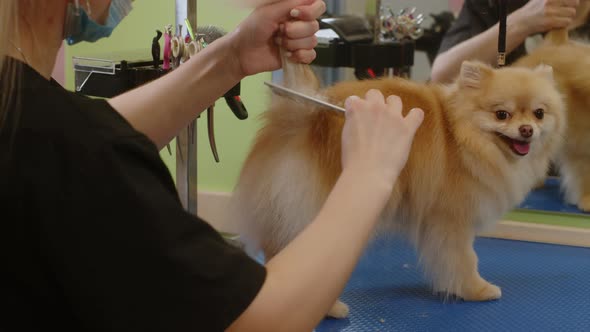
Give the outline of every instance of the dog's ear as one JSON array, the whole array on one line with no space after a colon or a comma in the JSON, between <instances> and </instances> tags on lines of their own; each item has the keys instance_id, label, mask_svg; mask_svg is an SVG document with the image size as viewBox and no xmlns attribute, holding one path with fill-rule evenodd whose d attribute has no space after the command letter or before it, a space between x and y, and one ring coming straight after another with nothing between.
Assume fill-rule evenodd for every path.
<instances>
[{"instance_id":1,"label":"dog's ear","mask_svg":"<svg viewBox=\"0 0 590 332\"><path fill-rule=\"evenodd\" d=\"M539 64L538 66L534 68L534 71L539 73L546 77L548 79L552 81L554 80L554 77L553 70L552 66L544 64Z\"/></svg>"},{"instance_id":2,"label":"dog's ear","mask_svg":"<svg viewBox=\"0 0 590 332\"><path fill-rule=\"evenodd\" d=\"M461 68L458 80L459 84L463 87L468 88L478 89L482 87L483 83L493 75L493 69L491 66L475 61L464 61L461 66Z\"/></svg>"}]
</instances>

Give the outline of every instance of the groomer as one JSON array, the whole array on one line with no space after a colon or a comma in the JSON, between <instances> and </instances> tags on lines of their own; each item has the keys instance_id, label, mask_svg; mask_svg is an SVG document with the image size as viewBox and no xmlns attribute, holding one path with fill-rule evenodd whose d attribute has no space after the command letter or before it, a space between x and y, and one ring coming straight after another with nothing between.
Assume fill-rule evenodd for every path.
<instances>
[{"instance_id":1,"label":"groomer","mask_svg":"<svg viewBox=\"0 0 590 332\"><path fill-rule=\"evenodd\" d=\"M50 78L59 49L65 37L69 44L106 38L131 9L131 0L1 0L0 7L0 251L2 266L0 276L0 331L286 331L310 331L318 324L341 292L364 247L406 161L413 136L423 117L419 110L402 117L399 97L384 98L379 92L371 91L363 98L349 97L343 139L343 170L324 206L308 228L264 267L225 242L209 224L183 210L170 174L157 152L202 111L245 76L280 68L276 36L291 55L291 61L308 63L315 58L317 19L325 10L325 3L317 0L281 0L255 9L235 30L212 44L178 69L153 82L110 100L93 100L65 90Z\"/></svg>"}]
</instances>

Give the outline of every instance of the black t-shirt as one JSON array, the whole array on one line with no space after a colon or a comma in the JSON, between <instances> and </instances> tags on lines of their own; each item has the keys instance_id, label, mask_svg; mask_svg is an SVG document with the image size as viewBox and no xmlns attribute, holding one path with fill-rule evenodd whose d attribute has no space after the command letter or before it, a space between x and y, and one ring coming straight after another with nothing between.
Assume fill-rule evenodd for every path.
<instances>
[{"instance_id":1,"label":"black t-shirt","mask_svg":"<svg viewBox=\"0 0 590 332\"><path fill-rule=\"evenodd\" d=\"M20 93L21 110L16 119L11 112L0 135L0 249L2 272L0 278L0 331L68 330L87 331L221 331L243 312L259 291L266 276L266 269L238 249L230 245L208 224L183 209L172 179L155 146L147 137L136 131L105 100L94 100L65 90L53 81L48 81L27 65L20 65L22 82Z\"/></svg>"},{"instance_id":2,"label":"black t-shirt","mask_svg":"<svg viewBox=\"0 0 590 332\"><path fill-rule=\"evenodd\" d=\"M487 30L499 22L498 4L497 0L465 0L458 16L443 38L438 53L443 53L456 45L477 35ZM526 45L522 43L506 56L506 64L510 64L527 54ZM508 15L526 4L529 0L511 0L506 2ZM590 25L586 24L570 32L574 36L586 36L590 35Z\"/></svg>"}]
</instances>

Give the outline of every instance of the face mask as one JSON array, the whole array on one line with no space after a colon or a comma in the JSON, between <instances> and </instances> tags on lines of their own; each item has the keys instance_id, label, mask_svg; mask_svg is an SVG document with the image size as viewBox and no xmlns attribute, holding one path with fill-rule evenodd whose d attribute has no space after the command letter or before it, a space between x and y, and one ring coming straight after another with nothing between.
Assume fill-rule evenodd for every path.
<instances>
[{"instance_id":1,"label":"face mask","mask_svg":"<svg viewBox=\"0 0 590 332\"><path fill-rule=\"evenodd\" d=\"M112 0L109 10L109 14L107 19L105 25L100 25L90 18L86 12L80 8L78 0L75 0L74 3L68 3L64 30L67 43L71 45L81 42L81 41L94 42L102 38L110 36L113 30L132 9L131 0Z\"/></svg>"}]
</instances>

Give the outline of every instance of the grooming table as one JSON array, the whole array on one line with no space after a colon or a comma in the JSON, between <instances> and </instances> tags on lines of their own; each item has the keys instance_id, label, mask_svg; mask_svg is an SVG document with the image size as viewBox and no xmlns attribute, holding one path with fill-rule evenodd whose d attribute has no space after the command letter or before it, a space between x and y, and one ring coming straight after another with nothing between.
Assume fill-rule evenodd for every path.
<instances>
[{"instance_id":1,"label":"grooming table","mask_svg":"<svg viewBox=\"0 0 590 332\"><path fill-rule=\"evenodd\" d=\"M349 305L351 312L347 319L340 320L327 318L314 330L318 332L347 331L531 331L590 331L590 248L574 247L486 238L478 238L474 246L480 261L480 273L487 280L501 287L504 295L500 300L486 302L465 302L457 300L444 303L440 296L433 294L417 265L416 251L402 239L379 237L370 244L355 269L346 287L341 299Z\"/></svg>"}]
</instances>

